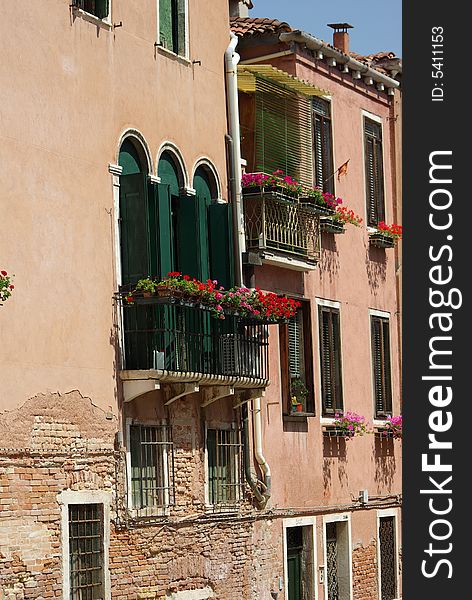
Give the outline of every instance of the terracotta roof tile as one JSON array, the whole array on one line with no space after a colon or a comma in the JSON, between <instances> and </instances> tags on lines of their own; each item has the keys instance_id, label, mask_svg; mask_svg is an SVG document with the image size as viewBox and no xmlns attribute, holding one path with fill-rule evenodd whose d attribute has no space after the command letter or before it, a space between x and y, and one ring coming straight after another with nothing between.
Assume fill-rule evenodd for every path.
<instances>
[{"instance_id":1,"label":"terracotta roof tile","mask_svg":"<svg viewBox=\"0 0 472 600\"><path fill-rule=\"evenodd\" d=\"M254 35L270 33L279 33L283 31L293 31L289 24L275 19L261 18L235 17L230 20L231 29L237 36L250 35Z\"/></svg>"}]
</instances>

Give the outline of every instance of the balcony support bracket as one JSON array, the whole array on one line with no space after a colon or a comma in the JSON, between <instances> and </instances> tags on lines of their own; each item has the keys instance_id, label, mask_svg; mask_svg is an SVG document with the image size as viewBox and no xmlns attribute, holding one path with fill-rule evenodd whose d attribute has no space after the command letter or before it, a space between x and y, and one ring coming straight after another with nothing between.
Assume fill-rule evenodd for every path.
<instances>
[{"instance_id":1,"label":"balcony support bracket","mask_svg":"<svg viewBox=\"0 0 472 600\"><path fill-rule=\"evenodd\" d=\"M222 398L234 395L235 391L234 387L228 386L211 386L213 387L203 389L203 401L201 405L203 407L207 406Z\"/></svg>"},{"instance_id":2,"label":"balcony support bracket","mask_svg":"<svg viewBox=\"0 0 472 600\"><path fill-rule=\"evenodd\" d=\"M233 407L234 409L238 408L244 404L256 398L260 398L265 396L265 389L259 388L254 388L256 389L239 390L236 395L237 403Z\"/></svg>"},{"instance_id":3,"label":"balcony support bracket","mask_svg":"<svg viewBox=\"0 0 472 600\"><path fill-rule=\"evenodd\" d=\"M176 384L167 386L164 388L165 400L165 405L167 406L171 404L177 400L186 396L193 393L199 392L200 388L198 384L192 383L184 383L182 384Z\"/></svg>"}]
</instances>

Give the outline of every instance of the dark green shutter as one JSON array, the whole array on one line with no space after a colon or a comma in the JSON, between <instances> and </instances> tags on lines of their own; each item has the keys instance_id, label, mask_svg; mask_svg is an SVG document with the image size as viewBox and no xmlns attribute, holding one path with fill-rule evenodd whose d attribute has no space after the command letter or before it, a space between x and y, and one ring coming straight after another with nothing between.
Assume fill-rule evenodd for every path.
<instances>
[{"instance_id":1,"label":"dark green shutter","mask_svg":"<svg viewBox=\"0 0 472 600\"><path fill-rule=\"evenodd\" d=\"M391 381L390 348L389 320L378 317L371 317L372 353L375 403L375 410L376 416L385 416L391 413L392 404Z\"/></svg>"},{"instance_id":2,"label":"dark green shutter","mask_svg":"<svg viewBox=\"0 0 472 600\"><path fill-rule=\"evenodd\" d=\"M121 246L122 284L134 284L140 279L146 277L150 274L150 265L149 229L147 175L140 173L120 177L120 230Z\"/></svg>"},{"instance_id":3,"label":"dark green shutter","mask_svg":"<svg viewBox=\"0 0 472 600\"><path fill-rule=\"evenodd\" d=\"M333 161L332 154L332 136L330 114L330 104L320 98L313 98L314 118L314 149L315 181L316 185L326 192L334 193Z\"/></svg>"},{"instance_id":4,"label":"dark green shutter","mask_svg":"<svg viewBox=\"0 0 472 600\"><path fill-rule=\"evenodd\" d=\"M161 278L164 278L169 272L174 270L173 241L174 236L172 219L172 206L170 190L170 186L165 184L158 184L158 195L159 217L158 227L159 237L159 273Z\"/></svg>"},{"instance_id":5,"label":"dark green shutter","mask_svg":"<svg viewBox=\"0 0 472 600\"><path fill-rule=\"evenodd\" d=\"M367 204L368 225L376 227L380 221L383 221L385 217L383 175L383 165L381 127L381 125L365 118L364 125L365 157Z\"/></svg>"},{"instance_id":6,"label":"dark green shutter","mask_svg":"<svg viewBox=\"0 0 472 600\"><path fill-rule=\"evenodd\" d=\"M210 272L210 277L217 280L226 289L231 288L234 284L233 263L234 259L233 246L232 226L231 205L226 204L211 204L208 208L209 236Z\"/></svg>"},{"instance_id":7,"label":"dark green shutter","mask_svg":"<svg viewBox=\"0 0 472 600\"><path fill-rule=\"evenodd\" d=\"M343 411L342 386L341 350L340 337L340 328L339 313L337 310L324 307L319 307L319 314L320 340L320 364L322 389L323 411L325 415L332 415L338 410Z\"/></svg>"},{"instance_id":8,"label":"dark green shutter","mask_svg":"<svg viewBox=\"0 0 472 600\"><path fill-rule=\"evenodd\" d=\"M186 23L185 0L177 0L177 34L176 53L182 56L186 56L186 39L185 35Z\"/></svg>"},{"instance_id":9,"label":"dark green shutter","mask_svg":"<svg viewBox=\"0 0 472 600\"><path fill-rule=\"evenodd\" d=\"M313 126L311 104L308 98L258 77L256 81L256 130L255 135L256 171L271 173L276 170L281 169L286 174L296 178L299 182L309 185L313 185Z\"/></svg>"},{"instance_id":10,"label":"dark green shutter","mask_svg":"<svg viewBox=\"0 0 472 600\"><path fill-rule=\"evenodd\" d=\"M95 0L95 14L98 18L103 19L107 17L109 12L109 0Z\"/></svg>"},{"instance_id":11,"label":"dark green shutter","mask_svg":"<svg viewBox=\"0 0 472 600\"><path fill-rule=\"evenodd\" d=\"M303 317L302 309L299 309L294 317L289 320L288 327L288 357L290 378L297 378L301 376L301 352L303 351L302 344L302 315Z\"/></svg>"},{"instance_id":12,"label":"dark green shutter","mask_svg":"<svg viewBox=\"0 0 472 600\"><path fill-rule=\"evenodd\" d=\"M200 262L200 243L199 216L198 203L196 198L192 196L181 196L178 201L177 212L177 267L179 271L193 277L200 278L201 267Z\"/></svg>"}]
</instances>

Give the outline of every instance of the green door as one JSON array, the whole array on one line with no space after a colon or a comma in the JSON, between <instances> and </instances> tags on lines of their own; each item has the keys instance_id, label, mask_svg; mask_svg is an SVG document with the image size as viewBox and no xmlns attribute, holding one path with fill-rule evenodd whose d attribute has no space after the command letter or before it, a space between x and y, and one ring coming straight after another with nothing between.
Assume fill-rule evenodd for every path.
<instances>
[{"instance_id":1,"label":"green door","mask_svg":"<svg viewBox=\"0 0 472 600\"><path fill-rule=\"evenodd\" d=\"M288 575L288 600L302 600L301 583L301 549L289 549L287 557Z\"/></svg>"}]
</instances>

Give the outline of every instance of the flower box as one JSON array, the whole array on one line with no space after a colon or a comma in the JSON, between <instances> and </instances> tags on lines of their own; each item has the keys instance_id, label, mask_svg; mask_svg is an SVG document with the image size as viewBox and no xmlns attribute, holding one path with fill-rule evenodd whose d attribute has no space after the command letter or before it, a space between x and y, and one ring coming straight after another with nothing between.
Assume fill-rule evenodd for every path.
<instances>
[{"instance_id":1,"label":"flower box","mask_svg":"<svg viewBox=\"0 0 472 600\"><path fill-rule=\"evenodd\" d=\"M373 246L381 248L393 248L395 245L395 238L381 232L377 232L369 234L369 243Z\"/></svg>"},{"instance_id":2,"label":"flower box","mask_svg":"<svg viewBox=\"0 0 472 600\"><path fill-rule=\"evenodd\" d=\"M326 233L337 234L343 234L345 231L344 227L344 223L336 219L328 217L322 217L320 224L320 228L322 232Z\"/></svg>"},{"instance_id":3,"label":"flower box","mask_svg":"<svg viewBox=\"0 0 472 600\"><path fill-rule=\"evenodd\" d=\"M323 436L328 438L335 437L345 438L346 437L351 437L349 433L345 430L339 427L332 425L334 426L325 426L322 428Z\"/></svg>"},{"instance_id":4,"label":"flower box","mask_svg":"<svg viewBox=\"0 0 472 600\"><path fill-rule=\"evenodd\" d=\"M327 205L323 205L315 203L310 197L300 197L299 201L303 208L308 209L312 212L321 216L329 216L334 214L335 210Z\"/></svg>"}]
</instances>

